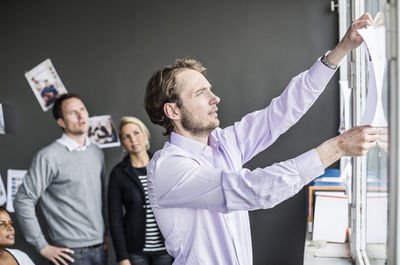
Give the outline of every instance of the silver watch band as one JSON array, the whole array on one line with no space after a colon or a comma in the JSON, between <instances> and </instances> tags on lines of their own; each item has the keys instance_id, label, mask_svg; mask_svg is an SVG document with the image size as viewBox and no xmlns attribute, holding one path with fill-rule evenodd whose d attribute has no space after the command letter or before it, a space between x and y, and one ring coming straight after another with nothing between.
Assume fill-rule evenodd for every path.
<instances>
[{"instance_id":1,"label":"silver watch band","mask_svg":"<svg viewBox=\"0 0 400 265\"><path fill-rule=\"evenodd\" d=\"M322 56L320 60L321 60L321 62L329 68L333 70L336 70L338 67L338 65L334 64L328 60L327 55L328 55L330 51L326 52L328 53L324 53L326 54Z\"/></svg>"}]
</instances>

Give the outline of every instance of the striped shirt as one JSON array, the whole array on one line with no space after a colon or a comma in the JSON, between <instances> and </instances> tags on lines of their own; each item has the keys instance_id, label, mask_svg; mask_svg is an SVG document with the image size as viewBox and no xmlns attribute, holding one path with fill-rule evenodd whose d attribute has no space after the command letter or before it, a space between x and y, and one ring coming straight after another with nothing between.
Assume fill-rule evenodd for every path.
<instances>
[{"instance_id":1,"label":"striped shirt","mask_svg":"<svg viewBox=\"0 0 400 265\"><path fill-rule=\"evenodd\" d=\"M160 231L157 224L152 210L150 206L148 195L147 186L147 176L138 176L143 188L145 195L146 220L145 237L145 242L143 252L151 252L165 250L165 246L162 239Z\"/></svg>"}]
</instances>

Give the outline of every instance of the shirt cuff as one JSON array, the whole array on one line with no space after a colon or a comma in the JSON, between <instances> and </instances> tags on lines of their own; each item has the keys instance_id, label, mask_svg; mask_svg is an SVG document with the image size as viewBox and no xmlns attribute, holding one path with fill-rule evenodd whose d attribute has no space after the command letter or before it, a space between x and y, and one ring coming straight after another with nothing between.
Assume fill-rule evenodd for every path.
<instances>
[{"instance_id":1,"label":"shirt cuff","mask_svg":"<svg viewBox=\"0 0 400 265\"><path fill-rule=\"evenodd\" d=\"M309 70L308 74L312 82L316 84L317 86L321 87L325 87L335 73L336 71L326 66L321 62L319 58Z\"/></svg>"},{"instance_id":2,"label":"shirt cuff","mask_svg":"<svg viewBox=\"0 0 400 265\"><path fill-rule=\"evenodd\" d=\"M41 239L39 239L36 244L35 246L37 251L40 253L40 251L48 245L49 245L47 241L43 238Z\"/></svg>"},{"instance_id":3,"label":"shirt cuff","mask_svg":"<svg viewBox=\"0 0 400 265\"><path fill-rule=\"evenodd\" d=\"M324 173L324 169L322 165L322 163L316 150L314 149L313 149L309 151L295 158L294 157L294 161L298 170L300 176L303 182L303 185L306 185L311 181Z\"/></svg>"}]
</instances>

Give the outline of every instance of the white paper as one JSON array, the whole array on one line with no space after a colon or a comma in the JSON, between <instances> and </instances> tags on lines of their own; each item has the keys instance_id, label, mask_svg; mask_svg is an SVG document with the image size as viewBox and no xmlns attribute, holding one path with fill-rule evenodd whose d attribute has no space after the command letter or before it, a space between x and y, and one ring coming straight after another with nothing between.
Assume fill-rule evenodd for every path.
<instances>
[{"instance_id":1,"label":"white paper","mask_svg":"<svg viewBox=\"0 0 400 265\"><path fill-rule=\"evenodd\" d=\"M342 102L340 112L340 118L339 133L343 133L345 131L351 128L351 123L350 125L351 117L351 91L352 91L348 86L348 81L339 81L339 82L341 89L341 100Z\"/></svg>"},{"instance_id":2,"label":"white paper","mask_svg":"<svg viewBox=\"0 0 400 265\"><path fill-rule=\"evenodd\" d=\"M366 239L367 243L386 243L387 237L387 216L388 214L387 209L388 199L386 193L368 193L367 197L366 210Z\"/></svg>"},{"instance_id":3,"label":"white paper","mask_svg":"<svg viewBox=\"0 0 400 265\"><path fill-rule=\"evenodd\" d=\"M88 135L90 140L101 148L105 148L109 147L120 146L120 142L114 125L112 119L110 115L104 115L100 116L94 116L89 118L89 128Z\"/></svg>"},{"instance_id":4,"label":"white paper","mask_svg":"<svg viewBox=\"0 0 400 265\"><path fill-rule=\"evenodd\" d=\"M50 59L47 59L35 67L31 70L25 73L26 78L43 111L49 110L54 104L55 99L60 95L66 93L67 91L63 84L52 63Z\"/></svg>"},{"instance_id":5,"label":"white paper","mask_svg":"<svg viewBox=\"0 0 400 265\"><path fill-rule=\"evenodd\" d=\"M12 212L14 212L13 202L16 194L19 187L22 183L24 178L27 171L28 170L17 170L9 169L7 172L7 202L6 207L7 211Z\"/></svg>"},{"instance_id":6,"label":"white paper","mask_svg":"<svg viewBox=\"0 0 400 265\"><path fill-rule=\"evenodd\" d=\"M384 25L380 26L373 26L357 30L359 31L364 40L365 53L368 60L368 72L369 76L368 85L368 93L365 107L365 111L360 125L369 125L379 127L383 127L388 125L384 113L381 95L382 94L383 82L387 64L386 59L386 30Z\"/></svg>"},{"instance_id":7,"label":"white paper","mask_svg":"<svg viewBox=\"0 0 400 265\"><path fill-rule=\"evenodd\" d=\"M0 102L0 134L5 134L5 125L3 111L2 105Z\"/></svg>"},{"instance_id":8,"label":"white paper","mask_svg":"<svg viewBox=\"0 0 400 265\"><path fill-rule=\"evenodd\" d=\"M7 199L5 187L1 176L0 174L0 205L4 205L6 203Z\"/></svg>"},{"instance_id":9,"label":"white paper","mask_svg":"<svg viewBox=\"0 0 400 265\"><path fill-rule=\"evenodd\" d=\"M318 192L316 193L313 230L313 240L323 240L331 242L338 242L342 243L345 242L346 234L346 230L348 226L348 200L346 195L337 193L329 192Z\"/></svg>"}]
</instances>

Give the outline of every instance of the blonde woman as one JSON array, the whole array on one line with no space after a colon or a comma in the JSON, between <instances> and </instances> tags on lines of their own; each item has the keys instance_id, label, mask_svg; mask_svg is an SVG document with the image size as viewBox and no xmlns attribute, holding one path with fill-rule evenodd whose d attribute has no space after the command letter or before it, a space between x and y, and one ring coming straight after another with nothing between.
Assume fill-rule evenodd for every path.
<instances>
[{"instance_id":1,"label":"blonde woman","mask_svg":"<svg viewBox=\"0 0 400 265\"><path fill-rule=\"evenodd\" d=\"M147 175L146 166L150 161L152 154L147 151L150 147L149 140L151 135L146 127L138 118L125 116L121 119L119 125L119 137L123 147L127 154L113 169L110 175L108 194L108 205L110 228L117 259L120 265L166 265L172 264L172 259L167 253L165 249L164 240L157 225L152 211L149 204L147 193Z\"/></svg>"}]
</instances>

